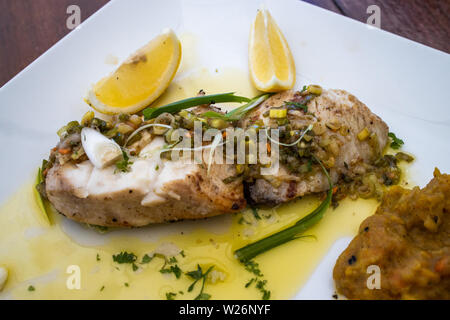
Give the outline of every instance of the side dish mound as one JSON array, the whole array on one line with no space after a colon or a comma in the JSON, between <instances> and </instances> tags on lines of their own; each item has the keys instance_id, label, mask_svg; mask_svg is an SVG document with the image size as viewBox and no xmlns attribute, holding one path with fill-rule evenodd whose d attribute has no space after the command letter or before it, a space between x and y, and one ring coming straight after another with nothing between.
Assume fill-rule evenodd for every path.
<instances>
[{"instance_id":1,"label":"side dish mound","mask_svg":"<svg viewBox=\"0 0 450 320\"><path fill-rule=\"evenodd\" d=\"M337 260L333 275L336 285L337 291L350 299L450 299L450 175L441 173L436 169L434 173L434 177L425 188L408 190L397 186L392 187L385 195L382 203L375 214L366 219L360 226L359 233ZM367 269L370 265L379 267L380 273L380 288L369 288L367 284L368 276Z\"/></svg>"}]
</instances>

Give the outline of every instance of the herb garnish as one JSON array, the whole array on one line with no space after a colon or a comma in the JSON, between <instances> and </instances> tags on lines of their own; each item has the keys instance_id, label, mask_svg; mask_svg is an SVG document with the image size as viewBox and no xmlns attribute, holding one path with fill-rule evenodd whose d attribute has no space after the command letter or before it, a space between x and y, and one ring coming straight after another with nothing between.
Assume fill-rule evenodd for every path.
<instances>
[{"instance_id":1,"label":"herb garnish","mask_svg":"<svg viewBox=\"0 0 450 320\"><path fill-rule=\"evenodd\" d=\"M131 161L130 163L128 154L123 150L122 151L123 159L117 162L116 163L116 168L115 173L119 172L117 171L124 172L129 172L130 168L128 167L134 163L132 162Z\"/></svg>"},{"instance_id":2,"label":"herb garnish","mask_svg":"<svg viewBox=\"0 0 450 320\"><path fill-rule=\"evenodd\" d=\"M116 255L113 255L113 261L118 263L120 264L124 264L128 263L130 264L135 262L137 258L137 256L133 253L129 253L125 251L120 253Z\"/></svg>"},{"instance_id":3,"label":"herb garnish","mask_svg":"<svg viewBox=\"0 0 450 320\"><path fill-rule=\"evenodd\" d=\"M257 276L262 277L263 275L260 270L259 268L259 264L255 262L252 260L245 262L245 268L248 272L252 273Z\"/></svg>"},{"instance_id":4,"label":"herb garnish","mask_svg":"<svg viewBox=\"0 0 450 320\"><path fill-rule=\"evenodd\" d=\"M175 297L177 294L173 292L167 292L166 295L166 299L169 300L175 300Z\"/></svg>"},{"instance_id":5,"label":"herb garnish","mask_svg":"<svg viewBox=\"0 0 450 320\"><path fill-rule=\"evenodd\" d=\"M404 143L404 141L396 137L396 136L393 132L389 132L388 135L392 140L390 147L393 149L397 149L401 148Z\"/></svg>"},{"instance_id":6,"label":"herb garnish","mask_svg":"<svg viewBox=\"0 0 450 320\"><path fill-rule=\"evenodd\" d=\"M147 264L151 262L154 256L150 256L147 254L146 253L143 257L141 262L139 263L143 264Z\"/></svg>"},{"instance_id":7,"label":"herb garnish","mask_svg":"<svg viewBox=\"0 0 450 320\"><path fill-rule=\"evenodd\" d=\"M162 274L169 273L173 273L176 277L178 280L181 277L182 271L178 266L178 265L172 265L168 268L164 268L160 269L160 273L164 273Z\"/></svg>"},{"instance_id":8,"label":"herb garnish","mask_svg":"<svg viewBox=\"0 0 450 320\"><path fill-rule=\"evenodd\" d=\"M188 272L187 271L186 275L194 280L194 282L189 286L188 291L189 293L193 290L195 286L198 281L202 280L202 284L200 292L194 300L209 300L211 296L210 294L204 293L204 288L206 280L208 275L214 267L214 266L209 267L207 271L204 274L199 264L198 266L197 264L197 270Z\"/></svg>"},{"instance_id":9,"label":"herb garnish","mask_svg":"<svg viewBox=\"0 0 450 320\"><path fill-rule=\"evenodd\" d=\"M248 288L253 282L257 280L257 278L253 278L251 279L245 284L245 288Z\"/></svg>"},{"instance_id":10,"label":"herb garnish","mask_svg":"<svg viewBox=\"0 0 450 320\"><path fill-rule=\"evenodd\" d=\"M32 292L35 291L35 287L31 285L28 287L28 291Z\"/></svg>"},{"instance_id":11,"label":"herb garnish","mask_svg":"<svg viewBox=\"0 0 450 320\"><path fill-rule=\"evenodd\" d=\"M202 114L203 117L208 118L219 118L226 121L237 121L241 119L250 111L259 105L270 97L270 94L264 94L254 98L244 105L240 107L236 108L225 114L223 114L213 111L208 111Z\"/></svg>"},{"instance_id":12,"label":"herb garnish","mask_svg":"<svg viewBox=\"0 0 450 320\"><path fill-rule=\"evenodd\" d=\"M256 286L257 289L263 294L262 299L265 300L269 300L270 298L271 292L267 290L266 289L265 287L267 283L267 280L258 280Z\"/></svg>"},{"instance_id":13,"label":"herb garnish","mask_svg":"<svg viewBox=\"0 0 450 320\"><path fill-rule=\"evenodd\" d=\"M260 218L257 208L253 207L251 207L252 212L254 217L256 218L254 219L261 220L261 216Z\"/></svg>"},{"instance_id":14,"label":"herb garnish","mask_svg":"<svg viewBox=\"0 0 450 320\"><path fill-rule=\"evenodd\" d=\"M173 273L178 280L181 277L182 271L177 264L173 265L171 264L177 263L177 259L174 257L169 258L168 260L166 256L160 254L156 254L154 255L164 259L164 264L160 270L159 271L160 273L165 274Z\"/></svg>"},{"instance_id":15,"label":"herb garnish","mask_svg":"<svg viewBox=\"0 0 450 320\"><path fill-rule=\"evenodd\" d=\"M38 170L35 182L35 186L34 193L35 193L39 208L43 214L43 215L50 225L50 221L49 214L47 211L45 204L47 200L43 194L45 194L45 179L43 175L43 168L47 166L47 161L45 160L43 161L42 170L40 167Z\"/></svg>"},{"instance_id":16,"label":"herb garnish","mask_svg":"<svg viewBox=\"0 0 450 320\"><path fill-rule=\"evenodd\" d=\"M299 102L285 101L285 103L286 105L295 107L295 109L302 109L306 114L308 111L308 106L300 103Z\"/></svg>"},{"instance_id":17,"label":"herb garnish","mask_svg":"<svg viewBox=\"0 0 450 320\"><path fill-rule=\"evenodd\" d=\"M256 287L262 294L262 299L265 300L269 300L270 298L271 293L270 291L266 289L267 280L261 279L263 276L259 267L258 263L252 260L245 262L245 269L256 276L248 281L245 285L245 288L249 288L253 283L256 283Z\"/></svg>"},{"instance_id":18,"label":"herb garnish","mask_svg":"<svg viewBox=\"0 0 450 320\"><path fill-rule=\"evenodd\" d=\"M182 100L157 108L148 108L143 111L144 116L146 121L147 120L155 118L161 114L166 112L172 114L188 108L204 104L209 104L227 102L237 102L239 103L251 101L248 98L234 95L234 93L230 93L218 94L199 96L186 99Z\"/></svg>"}]
</instances>

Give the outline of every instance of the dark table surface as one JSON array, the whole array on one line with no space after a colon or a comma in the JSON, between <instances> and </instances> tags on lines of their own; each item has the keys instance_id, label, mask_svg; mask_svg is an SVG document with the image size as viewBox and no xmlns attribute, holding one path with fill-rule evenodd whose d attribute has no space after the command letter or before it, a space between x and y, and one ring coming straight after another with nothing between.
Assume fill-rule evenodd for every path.
<instances>
[{"instance_id":1,"label":"dark table surface","mask_svg":"<svg viewBox=\"0 0 450 320\"><path fill-rule=\"evenodd\" d=\"M66 25L67 14L66 10L69 5L78 5L81 10L81 16L82 22L110 0L0 0L0 86L2 86L13 77L63 37L70 32ZM439 50L450 53L450 0L303 0L310 3L360 21L366 22L369 15L365 12L369 5L378 5L381 10L381 28L385 30L424 44Z\"/></svg>"}]
</instances>

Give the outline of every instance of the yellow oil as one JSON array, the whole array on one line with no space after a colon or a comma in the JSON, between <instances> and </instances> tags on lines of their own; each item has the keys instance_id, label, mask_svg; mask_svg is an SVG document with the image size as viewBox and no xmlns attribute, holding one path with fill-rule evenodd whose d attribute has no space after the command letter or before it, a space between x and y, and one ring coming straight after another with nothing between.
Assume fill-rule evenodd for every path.
<instances>
[{"instance_id":1,"label":"yellow oil","mask_svg":"<svg viewBox=\"0 0 450 320\"><path fill-rule=\"evenodd\" d=\"M232 256L235 249L289 225L311 211L320 202L314 197L307 197L280 207L273 211L260 211L261 215L269 217L257 221L248 213L223 216L201 221L156 225L139 229L115 230L102 234L72 222L69 229L65 218L50 210L51 226L42 217L33 195L33 182L28 182L0 208L0 264L8 269L9 277L0 298L27 299L165 299L166 292L177 292L177 299L193 299L198 293L199 285L190 293L186 291L192 281L183 274L180 279L159 272L164 260L157 258L133 271L131 265L120 265L113 262L112 255L123 251L132 252L138 256L138 263L144 254L150 253L162 243L172 242L185 252L185 257L177 256L179 267L185 272L195 270L197 263L204 267L215 265L214 269L223 273L226 277L221 281L206 284L205 291L215 299L260 299L262 294L253 287L245 288L245 284L253 276ZM256 258L264 275L272 299L289 299L298 292L334 242L341 237L355 235L360 223L375 211L377 204L375 200L344 200L336 210L329 209L320 223L306 233L316 237L296 240L268 252ZM246 71L230 69L196 69L192 67L195 56L184 55L182 62L181 72L154 105L160 105L194 95L201 89L208 93L231 92L251 97L257 94L250 81ZM80 267L81 285L80 290L67 288L67 280L71 275L66 272L70 265ZM191 37L182 37L184 53L189 43L193 45L195 39ZM243 216L251 224L239 223ZM31 284L35 291L27 290Z\"/></svg>"},{"instance_id":2,"label":"yellow oil","mask_svg":"<svg viewBox=\"0 0 450 320\"><path fill-rule=\"evenodd\" d=\"M254 288L244 288L245 283L253 276L233 257L233 251L249 242L289 225L312 210L319 202L313 197L308 197L280 207L274 211L262 210L259 215L270 216L257 222L249 212L243 215L250 224L240 222L242 214L219 217L200 222L183 222L167 225L157 225L138 230L132 229L125 232L116 230L104 234L85 228L84 233L104 240L104 244L79 244L81 235L75 236L68 234L62 227L63 217L50 210L52 225L47 225L41 216L32 194L33 183L27 183L0 209L0 264L9 269L9 278L0 298L38 299L165 299L166 292L184 291L184 295L178 294L178 298L193 299L198 291L186 292L191 280L184 275L178 280L172 275L164 275L159 272L164 260L156 258L146 265L138 264L139 270L133 271L131 265L120 265L113 262L112 255L124 251L133 252L139 257L138 262L145 253L150 253L162 243L173 243L185 252L185 257L177 256L179 267L184 271L195 270L197 263L204 267L214 265L216 270L225 274L225 280L207 284L205 292L211 294L213 299L261 299L261 294ZM354 235L361 221L374 212L377 203L372 200L344 201L336 210L329 209L322 221L306 233L316 237L297 240L264 254L256 259L271 291L273 299L286 299L292 297L302 286L335 240L341 237ZM72 265L79 266L81 273L81 290L70 290L66 285L69 275L66 269ZM35 286L35 291L27 291L30 285ZM143 234L151 236L146 239Z\"/></svg>"}]
</instances>

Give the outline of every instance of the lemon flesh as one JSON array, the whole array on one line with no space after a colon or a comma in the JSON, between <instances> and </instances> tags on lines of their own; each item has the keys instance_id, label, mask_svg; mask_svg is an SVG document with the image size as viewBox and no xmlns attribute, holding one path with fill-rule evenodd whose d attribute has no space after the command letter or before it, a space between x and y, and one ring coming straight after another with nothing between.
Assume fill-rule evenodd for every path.
<instances>
[{"instance_id":1,"label":"lemon flesh","mask_svg":"<svg viewBox=\"0 0 450 320\"><path fill-rule=\"evenodd\" d=\"M140 49L128 59L112 74L102 79L96 84L93 87L88 94L87 101L94 109L104 114L135 113L140 111L149 105L163 93L170 83L175 75L180 63L181 57L181 44L175 33L171 30L167 30L149 42L147 45Z\"/></svg>"},{"instance_id":2,"label":"lemon flesh","mask_svg":"<svg viewBox=\"0 0 450 320\"><path fill-rule=\"evenodd\" d=\"M258 12L250 30L249 53L249 65L251 78L253 83L258 90L266 92L275 92L290 89L295 85L295 64L287 42L275 21L267 10L263 9Z\"/></svg>"}]
</instances>

